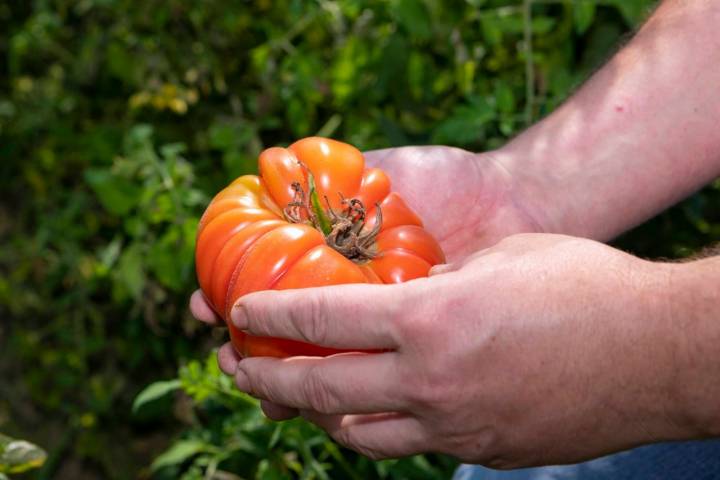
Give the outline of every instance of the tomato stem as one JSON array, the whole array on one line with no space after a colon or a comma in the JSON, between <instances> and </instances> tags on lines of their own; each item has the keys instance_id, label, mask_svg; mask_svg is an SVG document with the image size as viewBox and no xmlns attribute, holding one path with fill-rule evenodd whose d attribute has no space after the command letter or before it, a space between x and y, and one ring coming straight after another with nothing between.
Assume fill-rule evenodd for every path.
<instances>
[{"instance_id":1,"label":"tomato stem","mask_svg":"<svg viewBox=\"0 0 720 480\"><path fill-rule=\"evenodd\" d=\"M309 191L309 196L306 196L302 186L299 182L295 182L291 185L295 193L293 201L288 203L283 212L287 221L294 223L308 223L323 233L328 246L342 254L347 258L359 264L365 263L377 255L375 241L382 227L382 213L380 205L376 203L376 213L374 227L369 231L364 231L366 216L366 208L358 198L346 199L340 192L341 202L345 208L339 213L334 211L327 197L324 197L327 207L327 212L321 205L314 178L311 172L301 163L307 174Z\"/></svg>"},{"instance_id":2,"label":"tomato stem","mask_svg":"<svg viewBox=\"0 0 720 480\"><path fill-rule=\"evenodd\" d=\"M308 181L310 193L310 201L313 212L316 217L319 230L326 236L330 234L332 230L332 225L330 220L321 205L315 183L312 173L308 170L307 172L308 176Z\"/></svg>"}]
</instances>

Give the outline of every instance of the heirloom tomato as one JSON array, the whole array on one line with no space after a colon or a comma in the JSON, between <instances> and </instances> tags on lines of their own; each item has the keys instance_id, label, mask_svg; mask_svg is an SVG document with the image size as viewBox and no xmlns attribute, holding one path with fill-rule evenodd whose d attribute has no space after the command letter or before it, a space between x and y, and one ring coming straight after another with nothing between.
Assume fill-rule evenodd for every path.
<instances>
[{"instance_id":1,"label":"heirloom tomato","mask_svg":"<svg viewBox=\"0 0 720 480\"><path fill-rule=\"evenodd\" d=\"M310 137L298 141L287 148L272 147L262 152L259 158L259 176L247 175L239 177L214 197L200 220L196 246L196 267L199 284L209 304L227 322L234 347L243 356L327 355L338 351L289 340L251 336L235 328L230 321L230 312L237 299L250 292L272 289L290 289L352 283L398 283L425 276L433 265L444 262L444 254L436 241L423 227L422 222L397 193L392 192L389 177L379 168L366 168L362 153L351 145L326 138Z\"/></svg>"}]
</instances>

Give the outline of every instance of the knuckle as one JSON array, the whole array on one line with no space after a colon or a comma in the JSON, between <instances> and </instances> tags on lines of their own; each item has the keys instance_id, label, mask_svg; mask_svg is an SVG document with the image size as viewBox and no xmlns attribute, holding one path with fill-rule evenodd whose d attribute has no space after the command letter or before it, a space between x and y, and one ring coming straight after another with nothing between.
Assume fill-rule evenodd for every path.
<instances>
[{"instance_id":1,"label":"knuckle","mask_svg":"<svg viewBox=\"0 0 720 480\"><path fill-rule=\"evenodd\" d=\"M349 428L341 428L331 433L331 435L335 441L346 447L357 451L356 448L354 439L352 434Z\"/></svg>"},{"instance_id":2,"label":"knuckle","mask_svg":"<svg viewBox=\"0 0 720 480\"><path fill-rule=\"evenodd\" d=\"M340 444L374 461L390 458L387 454L377 448L361 444L355 437L351 428L342 428L332 433L333 439Z\"/></svg>"},{"instance_id":3,"label":"knuckle","mask_svg":"<svg viewBox=\"0 0 720 480\"><path fill-rule=\"evenodd\" d=\"M285 395L280 395L277 386L277 378L270 366L264 358L259 357L257 358L248 358L243 361L245 366L242 370L246 376L250 394L255 397L265 400L276 401L280 401L284 400Z\"/></svg>"},{"instance_id":4,"label":"knuckle","mask_svg":"<svg viewBox=\"0 0 720 480\"><path fill-rule=\"evenodd\" d=\"M242 370L246 378L249 391L253 396L267 397L270 393L269 383L263 375L256 375L254 368L247 368L251 366L246 363L244 369Z\"/></svg>"},{"instance_id":5,"label":"knuckle","mask_svg":"<svg viewBox=\"0 0 720 480\"><path fill-rule=\"evenodd\" d=\"M317 412L325 414L334 414L338 404L337 396L332 393L326 381L321 369L317 367L312 367L308 372L304 379L303 386L303 393L311 409Z\"/></svg>"},{"instance_id":6,"label":"knuckle","mask_svg":"<svg viewBox=\"0 0 720 480\"><path fill-rule=\"evenodd\" d=\"M389 458L391 456L378 449L364 446L358 446L352 448L360 454L374 461L384 460Z\"/></svg>"},{"instance_id":7,"label":"knuckle","mask_svg":"<svg viewBox=\"0 0 720 480\"><path fill-rule=\"evenodd\" d=\"M303 308L299 309L291 310L290 320L296 330L304 341L313 344L322 345L327 341L328 335L328 320L325 295L311 295L304 303Z\"/></svg>"},{"instance_id":8,"label":"knuckle","mask_svg":"<svg viewBox=\"0 0 720 480\"><path fill-rule=\"evenodd\" d=\"M451 408L452 399L455 398L453 383L447 377L447 373L438 372L434 371L428 371L421 375L417 375L413 381L409 382L406 392L408 401L413 405L426 410L443 411Z\"/></svg>"},{"instance_id":9,"label":"knuckle","mask_svg":"<svg viewBox=\"0 0 720 480\"><path fill-rule=\"evenodd\" d=\"M427 295L422 295L422 291L420 295L413 295L402 297L402 301L394 302L389 306L392 308L390 318L394 325L395 330L404 343L411 347L417 347L425 341L437 334L437 317L436 312L437 306L432 302L427 302Z\"/></svg>"},{"instance_id":10,"label":"knuckle","mask_svg":"<svg viewBox=\"0 0 720 480\"><path fill-rule=\"evenodd\" d=\"M465 394L462 390L462 379L456 375L457 368L445 359L443 355L430 355L421 369L413 368L412 374L405 375L409 380L405 383L404 390L406 402L422 410L435 412L439 412L451 414L457 402L461 401Z\"/></svg>"},{"instance_id":11,"label":"knuckle","mask_svg":"<svg viewBox=\"0 0 720 480\"><path fill-rule=\"evenodd\" d=\"M506 452L499 449L493 445L488 448L482 455L480 463L490 468L497 470L508 470L525 467L529 466Z\"/></svg>"},{"instance_id":12,"label":"knuckle","mask_svg":"<svg viewBox=\"0 0 720 480\"><path fill-rule=\"evenodd\" d=\"M504 470L525 466L509 455L508 449L504 447L499 433L495 427L485 427L468 438L465 436L455 437L440 450L444 453L455 456L464 463L477 463L493 469Z\"/></svg>"},{"instance_id":13,"label":"knuckle","mask_svg":"<svg viewBox=\"0 0 720 480\"><path fill-rule=\"evenodd\" d=\"M250 390L254 396L259 397L265 399L271 399L275 398L274 392L270 382L262 376L248 375L248 379Z\"/></svg>"}]
</instances>

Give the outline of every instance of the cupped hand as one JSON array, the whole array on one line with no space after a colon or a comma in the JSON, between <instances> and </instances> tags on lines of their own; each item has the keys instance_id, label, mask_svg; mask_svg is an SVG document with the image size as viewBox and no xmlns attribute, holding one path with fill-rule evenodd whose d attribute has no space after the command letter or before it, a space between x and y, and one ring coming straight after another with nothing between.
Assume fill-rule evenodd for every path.
<instances>
[{"instance_id":1,"label":"cupped hand","mask_svg":"<svg viewBox=\"0 0 720 480\"><path fill-rule=\"evenodd\" d=\"M387 353L347 353L324 358L301 357L237 359L228 347L219 356L224 370L234 374L238 388L266 401L266 413L282 417L288 412L276 405L287 405L326 430L338 442L372 458L398 457L421 452L442 452L470 462L505 468L579 461L646 442L683 437L673 401L677 373L673 364L675 329L665 310L666 265L649 263L596 242L557 235L515 235L458 263L434 268L433 276L395 285L346 285L310 289L257 292L241 298L232 316L237 326L255 335L277 336L348 349L387 349Z\"/></svg>"},{"instance_id":2,"label":"cupped hand","mask_svg":"<svg viewBox=\"0 0 720 480\"><path fill-rule=\"evenodd\" d=\"M380 168L387 172L392 182L392 186L422 218L428 231L438 239L449 261L456 261L509 235L524 232L540 232L543 228L532 215L530 206L519 204L516 181L497 159L494 152L477 154L458 148L442 146L410 146L365 152L367 165Z\"/></svg>"},{"instance_id":3,"label":"cupped hand","mask_svg":"<svg viewBox=\"0 0 720 480\"><path fill-rule=\"evenodd\" d=\"M518 203L518 186L512 176L497 159L494 152L477 154L457 148L441 146L410 146L364 152L367 165L385 170L391 178L393 190L399 192L424 221L427 230L438 239L449 261L458 261L481 248L487 247L510 234L541 231L542 227L530 213L530 207ZM197 319L213 325L223 325L222 321L207 304L199 289L192 295L190 303L191 311ZM219 359L227 372L234 372L239 358L229 343L220 348ZM293 417L295 411L263 401L263 407L267 413L275 418Z\"/></svg>"}]
</instances>

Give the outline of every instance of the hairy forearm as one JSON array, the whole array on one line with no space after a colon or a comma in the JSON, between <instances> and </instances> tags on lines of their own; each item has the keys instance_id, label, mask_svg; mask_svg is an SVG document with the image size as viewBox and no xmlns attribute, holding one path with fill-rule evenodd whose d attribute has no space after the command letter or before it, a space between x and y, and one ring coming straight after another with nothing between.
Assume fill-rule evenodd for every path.
<instances>
[{"instance_id":1,"label":"hairy forearm","mask_svg":"<svg viewBox=\"0 0 720 480\"><path fill-rule=\"evenodd\" d=\"M497 153L497 158L518 181L518 202L527 206L544 230L607 240L636 225L692 193L720 174L720 4L712 0L670 0L663 3L630 43L554 113L522 134Z\"/></svg>"},{"instance_id":2,"label":"hairy forearm","mask_svg":"<svg viewBox=\"0 0 720 480\"><path fill-rule=\"evenodd\" d=\"M699 437L720 437L720 256L685 263L668 265L669 276L668 291L666 295L669 314L666 334L672 345L673 361L668 367L675 373L674 396L680 421L691 427L690 434Z\"/></svg>"}]
</instances>

